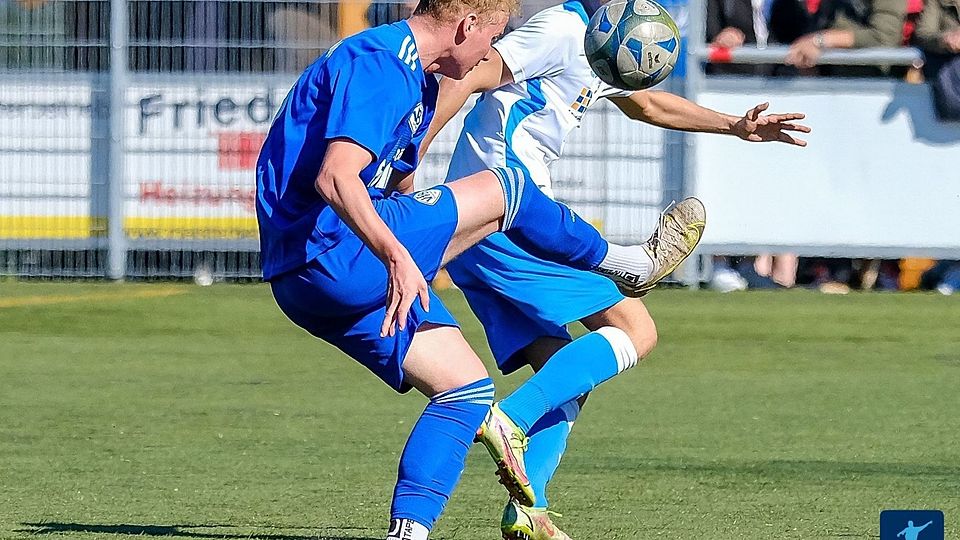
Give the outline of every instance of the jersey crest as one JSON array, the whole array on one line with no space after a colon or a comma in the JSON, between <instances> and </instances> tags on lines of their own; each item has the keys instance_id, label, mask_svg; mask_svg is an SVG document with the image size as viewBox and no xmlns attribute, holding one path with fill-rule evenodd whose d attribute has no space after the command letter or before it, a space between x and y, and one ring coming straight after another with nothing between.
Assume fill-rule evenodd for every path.
<instances>
[{"instance_id":1,"label":"jersey crest","mask_svg":"<svg viewBox=\"0 0 960 540\"><path fill-rule=\"evenodd\" d=\"M583 87L577 99L570 105L571 111L577 120L580 121L583 115L591 103L594 94L593 90L586 87Z\"/></svg>"}]
</instances>

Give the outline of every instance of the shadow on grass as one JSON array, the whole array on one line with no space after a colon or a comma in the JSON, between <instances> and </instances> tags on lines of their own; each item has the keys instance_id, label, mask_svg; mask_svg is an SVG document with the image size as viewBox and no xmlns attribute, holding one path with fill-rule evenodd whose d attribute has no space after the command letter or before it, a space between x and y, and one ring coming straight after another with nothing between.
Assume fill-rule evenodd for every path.
<instances>
[{"instance_id":1,"label":"shadow on grass","mask_svg":"<svg viewBox=\"0 0 960 540\"><path fill-rule=\"evenodd\" d=\"M154 537L213 539L289 540L380 540L380 537L364 536L355 536L351 531L362 534L370 529L352 527L336 528L331 535L323 532L302 535L280 534L238 533L207 531L203 529L236 529L236 526L225 524L201 525L154 525L132 524L93 524L46 522L44 523L21 523L20 525L27 528L14 531L36 535L73 533L109 534Z\"/></svg>"}]
</instances>

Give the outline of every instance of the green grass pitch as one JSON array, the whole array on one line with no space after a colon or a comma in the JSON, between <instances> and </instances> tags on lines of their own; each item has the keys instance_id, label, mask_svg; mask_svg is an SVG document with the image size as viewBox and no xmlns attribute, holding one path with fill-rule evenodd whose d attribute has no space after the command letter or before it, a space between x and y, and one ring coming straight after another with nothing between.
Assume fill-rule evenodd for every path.
<instances>
[{"instance_id":1,"label":"green grass pitch","mask_svg":"<svg viewBox=\"0 0 960 540\"><path fill-rule=\"evenodd\" d=\"M382 540L399 450L425 399L413 394L398 397L353 362L292 326L277 310L266 286L115 284L0 283L0 539L232 538ZM641 366L601 387L585 407L551 492L560 525L576 539L710 539L877 538L881 509L943 509L950 540L960 538L960 305L955 298L919 294L824 296L809 292L719 294L664 289L651 294L647 303L660 328L660 346ZM484 450L474 447L463 478L434 534L435 539L496 539L504 495ZM467 336L489 361L481 331L457 292L443 296L462 319ZM522 378L497 378L501 397Z\"/></svg>"}]
</instances>

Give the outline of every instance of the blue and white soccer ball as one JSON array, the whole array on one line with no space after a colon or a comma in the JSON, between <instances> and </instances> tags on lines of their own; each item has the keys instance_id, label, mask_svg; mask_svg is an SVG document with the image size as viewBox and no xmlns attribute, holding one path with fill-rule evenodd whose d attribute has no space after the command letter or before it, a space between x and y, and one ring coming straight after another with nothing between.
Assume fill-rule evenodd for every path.
<instances>
[{"instance_id":1,"label":"blue and white soccer ball","mask_svg":"<svg viewBox=\"0 0 960 540\"><path fill-rule=\"evenodd\" d=\"M649 88L664 80L673 70L680 52L680 34L675 22L664 8L651 0L613 0L600 8L590 19L585 38L585 50L588 62L598 77L609 85L626 90L641 90Z\"/></svg>"}]
</instances>

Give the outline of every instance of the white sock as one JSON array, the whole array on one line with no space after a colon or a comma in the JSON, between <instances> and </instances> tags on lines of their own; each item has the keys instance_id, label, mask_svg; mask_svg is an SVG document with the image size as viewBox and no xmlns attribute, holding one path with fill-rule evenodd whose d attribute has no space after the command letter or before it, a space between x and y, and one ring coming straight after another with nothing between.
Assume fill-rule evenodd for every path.
<instances>
[{"instance_id":1,"label":"white sock","mask_svg":"<svg viewBox=\"0 0 960 540\"><path fill-rule=\"evenodd\" d=\"M641 245L623 246L608 242L608 251L598 268L620 274L625 274L631 276L637 276L637 282L644 282L652 272L654 264L647 252Z\"/></svg>"},{"instance_id":2,"label":"white sock","mask_svg":"<svg viewBox=\"0 0 960 540\"><path fill-rule=\"evenodd\" d=\"M430 531L423 525L415 521L408 519L403 518L399 519L391 519L389 531L385 540L427 540Z\"/></svg>"},{"instance_id":3,"label":"white sock","mask_svg":"<svg viewBox=\"0 0 960 540\"><path fill-rule=\"evenodd\" d=\"M636 365L639 359L639 355L628 334L619 328L611 326L606 326L598 329L594 332L605 338L613 349L618 366L617 375Z\"/></svg>"}]
</instances>

